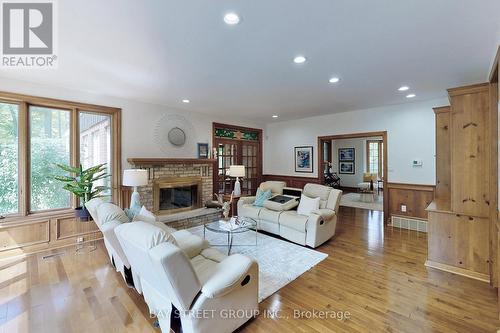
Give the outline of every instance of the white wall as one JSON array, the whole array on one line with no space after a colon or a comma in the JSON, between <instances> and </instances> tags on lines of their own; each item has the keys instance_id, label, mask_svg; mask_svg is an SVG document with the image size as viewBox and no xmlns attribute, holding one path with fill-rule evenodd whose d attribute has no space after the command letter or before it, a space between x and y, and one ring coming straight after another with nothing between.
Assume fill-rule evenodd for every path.
<instances>
[{"instance_id":1,"label":"white wall","mask_svg":"<svg viewBox=\"0 0 500 333\"><path fill-rule=\"evenodd\" d=\"M122 167L126 168L129 166L125 159L132 157L181 157L188 158L197 156L196 142L209 143L211 146L212 130L212 122L218 122L251 127L263 128L264 124L241 119L231 119L216 117L204 114L190 112L175 108L146 103L137 102L123 99L100 95L96 93L78 91L61 88L40 85L29 82L0 78L0 90L7 92L26 94L43 97L48 97L121 108L122 112ZM180 115L186 118L193 125L194 144L189 147L176 148L168 146L166 152L160 148L154 139L154 130L157 123L165 114Z\"/></svg>"},{"instance_id":2,"label":"white wall","mask_svg":"<svg viewBox=\"0 0 500 333\"><path fill-rule=\"evenodd\" d=\"M366 144L368 140L382 140L382 137L366 137L362 138L342 139L332 140L332 160L333 168L332 172L336 172L341 179L341 186L350 187L357 187L359 183L363 182L363 173L367 172L367 163L366 159L367 153L367 148ZM355 174L341 174L339 171L338 148L355 148Z\"/></svg>"},{"instance_id":3,"label":"white wall","mask_svg":"<svg viewBox=\"0 0 500 333\"><path fill-rule=\"evenodd\" d=\"M406 104L388 106L288 121L271 123L266 126L266 138L264 144L264 174L270 174L317 177L318 156L317 137L327 135L344 134L375 131L388 131L388 181L395 182L421 184L435 184L435 127L432 107L438 106L449 105L447 98L429 101ZM314 145L314 172L311 174L295 173L293 146ZM412 167L411 163L416 158L423 160L423 167Z\"/></svg>"},{"instance_id":4,"label":"white wall","mask_svg":"<svg viewBox=\"0 0 500 333\"><path fill-rule=\"evenodd\" d=\"M357 187L358 184L362 182L363 178L363 173L365 169L366 160L366 139L362 138L356 138L352 139L348 139L332 140L332 156L333 172L336 172L341 179L341 185L348 187ZM338 149L341 148L355 148L355 174L342 174L339 172Z\"/></svg>"}]
</instances>

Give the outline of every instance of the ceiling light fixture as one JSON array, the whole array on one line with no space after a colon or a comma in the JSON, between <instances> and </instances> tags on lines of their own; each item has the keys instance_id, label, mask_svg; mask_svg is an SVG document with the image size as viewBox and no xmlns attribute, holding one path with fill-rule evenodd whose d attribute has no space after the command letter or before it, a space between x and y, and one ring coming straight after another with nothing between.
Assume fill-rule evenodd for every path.
<instances>
[{"instance_id":1,"label":"ceiling light fixture","mask_svg":"<svg viewBox=\"0 0 500 333\"><path fill-rule=\"evenodd\" d=\"M407 86L400 86L402 87L398 88L398 91L402 91L401 92L409 90L409 87Z\"/></svg>"},{"instance_id":2,"label":"ceiling light fixture","mask_svg":"<svg viewBox=\"0 0 500 333\"><path fill-rule=\"evenodd\" d=\"M340 80L341 79L337 77L333 77L329 79L329 83L338 83Z\"/></svg>"},{"instance_id":3,"label":"ceiling light fixture","mask_svg":"<svg viewBox=\"0 0 500 333\"><path fill-rule=\"evenodd\" d=\"M272 118L278 118L280 116L276 115L272 115Z\"/></svg>"},{"instance_id":4,"label":"ceiling light fixture","mask_svg":"<svg viewBox=\"0 0 500 333\"><path fill-rule=\"evenodd\" d=\"M409 94L405 96L407 97L405 98L413 98L417 96L414 94Z\"/></svg>"},{"instance_id":5,"label":"ceiling light fixture","mask_svg":"<svg viewBox=\"0 0 500 333\"><path fill-rule=\"evenodd\" d=\"M237 14L233 12L228 12L230 13L226 13L224 17L224 22L229 25L236 25L240 22L240 18Z\"/></svg>"},{"instance_id":6,"label":"ceiling light fixture","mask_svg":"<svg viewBox=\"0 0 500 333\"><path fill-rule=\"evenodd\" d=\"M298 64L302 64L302 63L306 62L306 57L299 55L301 56L296 56L293 60L294 63Z\"/></svg>"},{"instance_id":7,"label":"ceiling light fixture","mask_svg":"<svg viewBox=\"0 0 500 333\"><path fill-rule=\"evenodd\" d=\"M185 103L190 103L190 100L188 99L183 99L182 102Z\"/></svg>"}]
</instances>

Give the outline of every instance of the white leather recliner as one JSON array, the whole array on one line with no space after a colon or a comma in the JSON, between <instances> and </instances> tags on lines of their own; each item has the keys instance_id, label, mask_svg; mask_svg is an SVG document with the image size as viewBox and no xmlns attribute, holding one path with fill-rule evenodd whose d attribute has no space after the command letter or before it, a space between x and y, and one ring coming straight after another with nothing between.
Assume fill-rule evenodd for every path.
<instances>
[{"instance_id":1,"label":"white leather recliner","mask_svg":"<svg viewBox=\"0 0 500 333\"><path fill-rule=\"evenodd\" d=\"M138 277L132 273L130 264L115 234L114 229L120 224L128 222L128 218L121 208L110 203L106 203L106 207L102 207L100 206L106 202L99 198L94 198L86 203L86 207L103 236L104 242L110 261L118 272L119 271L128 285L135 288L139 293L141 292ZM99 218L98 209L101 213L101 218Z\"/></svg>"},{"instance_id":2,"label":"white leather recliner","mask_svg":"<svg viewBox=\"0 0 500 333\"><path fill-rule=\"evenodd\" d=\"M296 210L284 211L280 217L280 236L302 245L306 245L315 248L327 241L335 235L337 219L342 191L326 186L318 184L309 183L305 185L302 194L311 198L320 198L320 203L319 208L307 216L298 214Z\"/></svg>"},{"instance_id":3,"label":"white leather recliner","mask_svg":"<svg viewBox=\"0 0 500 333\"><path fill-rule=\"evenodd\" d=\"M119 206L105 202L99 198L95 198L86 203L86 207L103 235L104 242L110 261L119 273L120 272L126 282L130 287L134 287L137 292L141 294L142 292L141 282L137 272L132 269L129 260L122 247L115 233L115 228L124 223L129 223L129 220L125 213ZM150 222L171 234L179 248L183 250L189 258L196 256L199 252L208 247L208 242L200 237L193 234L186 230L177 230L169 227L160 222Z\"/></svg>"},{"instance_id":4,"label":"white leather recliner","mask_svg":"<svg viewBox=\"0 0 500 333\"><path fill-rule=\"evenodd\" d=\"M134 270L138 271L143 289L144 298L152 313L157 315L162 332L170 332L170 323L171 305L173 304L179 312L183 332L189 333L193 332L232 332L258 313L258 267L256 262L240 254L234 254L228 257L213 248L202 249L196 256L189 258L164 231L154 225L142 222L133 222L117 226L116 234Z\"/></svg>"}]
</instances>

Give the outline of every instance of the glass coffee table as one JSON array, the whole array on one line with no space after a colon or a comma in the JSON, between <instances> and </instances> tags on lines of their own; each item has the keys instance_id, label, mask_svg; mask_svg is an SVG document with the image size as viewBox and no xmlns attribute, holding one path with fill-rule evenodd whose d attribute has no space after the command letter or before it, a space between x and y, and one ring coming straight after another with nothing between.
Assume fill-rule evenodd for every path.
<instances>
[{"instance_id":1,"label":"glass coffee table","mask_svg":"<svg viewBox=\"0 0 500 333\"><path fill-rule=\"evenodd\" d=\"M227 244L209 244L212 246L227 246L228 248L227 254L229 255L233 246L257 246L257 238L258 232L257 221L253 219L248 217L243 217L235 216L232 218L235 222L232 226L232 228L226 227L220 222L225 220L221 218L218 218L208 223L204 224L203 234L203 238L206 239L206 233L208 229L208 231L227 235ZM233 244L233 235L242 233L249 232L254 230L255 234L255 244Z\"/></svg>"}]
</instances>

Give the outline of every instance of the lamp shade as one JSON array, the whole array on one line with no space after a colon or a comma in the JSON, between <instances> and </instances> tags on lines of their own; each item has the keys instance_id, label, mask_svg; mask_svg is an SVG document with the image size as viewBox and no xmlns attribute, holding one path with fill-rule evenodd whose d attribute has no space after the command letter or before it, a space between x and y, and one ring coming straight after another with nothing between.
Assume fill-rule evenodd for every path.
<instances>
[{"instance_id":1,"label":"lamp shade","mask_svg":"<svg viewBox=\"0 0 500 333\"><path fill-rule=\"evenodd\" d=\"M243 165L231 165L229 169L229 176L234 177L244 177L245 175L245 166Z\"/></svg>"},{"instance_id":2,"label":"lamp shade","mask_svg":"<svg viewBox=\"0 0 500 333\"><path fill-rule=\"evenodd\" d=\"M147 170L139 169L127 169L129 170L124 170L123 177L123 185L126 186L143 186L148 184L148 172Z\"/></svg>"}]
</instances>

